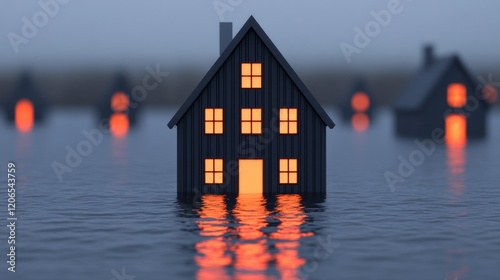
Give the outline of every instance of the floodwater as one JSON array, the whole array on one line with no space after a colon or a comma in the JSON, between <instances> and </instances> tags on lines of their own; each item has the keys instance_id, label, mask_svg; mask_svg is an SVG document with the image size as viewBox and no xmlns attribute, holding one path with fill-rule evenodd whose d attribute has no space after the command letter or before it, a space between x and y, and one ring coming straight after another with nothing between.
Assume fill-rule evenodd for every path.
<instances>
[{"instance_id":1,"label":"floodwater","mask_svg":"<svg viewBox=\"0 0 500 280\"><path fill-rule=\"evenodd\" d=\"M42 126L37 125L29 134L19 133L4 122L0 122L0 157L3 168L0 210L2 224L0 232L0 279L117 279L397 279L499 279L500 245L500 111L490 112L489 138L482 141L470 141L464 148L439 145L421 158L416 157L418 146L413 140L401 140L393 136L392 117L389 111L380 111L365 133L356 132L330 111L338 127L328 131L328 193L325 199L304 198L297 195L281 195L265 199L261 197L231 197L208 195L185 201L176 199L176 131L165 126L175 111L167 109L143 112L138 126L121 139L106 135L101 143L86 145L84 131L97 128L92 111L55 110ZM16 273L7 272L7 180L7 163L15 161L17 178ZM391 186L384 176L388 171L402 177ZM415 164L399 173L398 168L406 160ZM78 149L86 154L79 159L67 155ZM64 172L59 180L53 168L54 161Z\"/></svg>"}]
</instances>

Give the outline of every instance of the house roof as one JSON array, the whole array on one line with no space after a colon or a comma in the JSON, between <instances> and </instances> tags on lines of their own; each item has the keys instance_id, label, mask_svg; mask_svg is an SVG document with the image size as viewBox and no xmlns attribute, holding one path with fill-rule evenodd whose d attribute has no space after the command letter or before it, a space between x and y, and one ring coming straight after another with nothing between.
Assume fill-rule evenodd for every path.
<instances>
[{"instance_id":1,"label":"house roof","mask_svg":"<svg viewBox=\"0 0 500 280\"><path fill-rule=\"evenodd\" d=\"M268 36L257 22L253 16L250 17L208 72L170 121L167 127L172 128L177 124L211 80L220 68L233 52L245 36L250 30L254 30L257 35L283 68L311 105L322 120L328 127L332 128L336 125L334 123L295 72Z\"/></svg>"},{"instance_id":2,"label":"house roof","mask_svg":"<svg viewBox=\"0 0 500 280\"><path fill-rule=\"evenodd\" d=\"M465 67L460 60L458 56L454 55L449 57L434 59L431 65L422 67L406 86L394 104L396 110L418 110L423 106L437 84L452 67L458 67L465 73L466 79L473 85L477 84L473 80Z\"/></svg>"}]
</instances>

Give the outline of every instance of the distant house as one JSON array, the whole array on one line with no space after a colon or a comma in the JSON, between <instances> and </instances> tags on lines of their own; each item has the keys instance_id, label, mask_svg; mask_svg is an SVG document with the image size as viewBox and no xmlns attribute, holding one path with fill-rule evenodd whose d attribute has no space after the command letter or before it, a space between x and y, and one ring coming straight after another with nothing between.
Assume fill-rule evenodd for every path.
<instances>
[{"instance_id":1,"label":"distant house","mask_svg":"<svg viewBox=\"0 0 500 280\"><path fill-rule=\"evenodd\" d=\"M6 112L7 120L16 125L19 131L27 132L31 130L35 124L43 121L46 115L47 105L41 93L35 84L31 75L26 71L21 74L19 81L8 98L6 104Z\"/></svg>"},{"instance_id":2,"label":"distant house","mask_svg":"<svg viewBox=\"0 0 500 280\"><path fill-rule=\"evenodd\" d=\"M130 94L132 89L128 80L124 73L117 73L114 78L111 85L104 94L104 96L98 108L99 112L99 121L103 123L109 123L111 131L114 135L121 136L127 133L129 126L135 125L137 120L138 104L133 102Z\"/></svg>"},{"instance_id":3,"label":"distant house","mask_svg":"<svg viewBox=\"0 0 500 280\"><path fill-rule=\"evenodd\" d=\"M232 194L251 193L290 193L313 194L326 192L326 127L333 128L334 123L316 100L254 18L250 17L236 36L232 39L232 23L221 23L220 36L221 55L203 79L167 125L171 128L177 125L177 191L181 194L206 193L228 193Z\"/></svg>"},{"instance_id":4,"label":"distant house","mask_svg":"<svg viewBox=\"0 0 500 280\"><path fill-rule=\"evenodd\" d=\"M374 101L373 96L362 78L357 78L353 85L345 95L341 103L341 111L343 120L350 122L355 130L362 131L366 130L368 127L371 119L373 115Z\"/></svg>"},{"instance_id":5,"label":"distant house","mask_svg":"<svg viewBox=\"0 0 500 280\"><path fill-rule=\"evenodd\" d=\"M431 138L433 131L438 135L440 131L444 133L445 140L465 142L467 138L483 138L486 133L486 117L488 106L487 102L483 99L478 89L479 85L469 73L459 57L455 55L443 58L435 58L432 47L428 46L424 48L424 61L421 68L404 89L395 103L396 125L396 131L398 135L406 137L425 138Z\"/></svg>"}]
</instances>

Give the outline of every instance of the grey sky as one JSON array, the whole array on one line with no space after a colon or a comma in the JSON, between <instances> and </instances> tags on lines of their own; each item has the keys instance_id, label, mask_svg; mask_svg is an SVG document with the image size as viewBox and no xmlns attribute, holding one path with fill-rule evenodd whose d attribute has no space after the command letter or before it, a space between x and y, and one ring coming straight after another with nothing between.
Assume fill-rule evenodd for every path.
<instances>
[{"instance_id":1,"label":"grey sky","mask_svg":"<svg viewBox=\"0 0 500 280\"><path fill-rule=\"evenodd\" d=\"M369 11L386 9L390 0L352 1L243 0L231 10L224 13L224 21L233 21L236 33L250 15L254 16L292 65L309 66L329 66L334 68L359 71L401 68L411 69L419 63L422 43L434 41L439 55L458 51L472 69L493 68L500 63L500 14L500 1L489 0L467 1L445 0L436 1L400 0L402 12L393 15L388 27L382 27L380 32L361 53L353 55L351 64L347 63L339 47L342 41L353 45L354 27L364 28L373 18ZM15 54L7 35L11 32L22 35L22 17L27 17L31 21L35 13L42 10L37 1L9 1L0 2L0 36L0 71L16 70L26 66L33 66L37 69L74 69L94 67L139 66L154 63L160 63L177 67L181 65L206 68L218 57L218 23L220 19L214 8L214 2L238 4L239 0L181 0L177 1L157 0L134 1L130 0L89 0L83 1L71 0L60 8L59 12L27 43L19 46L19 53Z\"/></svg>"}]
</instances>

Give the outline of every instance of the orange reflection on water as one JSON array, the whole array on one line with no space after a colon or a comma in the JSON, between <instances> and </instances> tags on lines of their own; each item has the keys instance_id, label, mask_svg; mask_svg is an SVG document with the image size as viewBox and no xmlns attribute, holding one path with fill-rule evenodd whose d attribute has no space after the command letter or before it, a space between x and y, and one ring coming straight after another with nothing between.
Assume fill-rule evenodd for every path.
<instances>
[{"instance_id":1,"label":"orange reflection on water","mask_svg":"<svg viewBox=\"0 0 500 280\"><path fill-rule=\"evenodd\" d=\"M462 147L447 147L447 165L449 174L450 192L456 196L462 196L463 191L464 187L464 174L465 170L466 158L465 149Z\"/></svg>"},{"instance_id":2,"label":"orange reflection on water","mask_svg":"<svg viewBox=\"0 0 500 280\"><path fill-rule=\"evenodd\" d=\"M275 256L276 265L282 279L299 279L298 275L298 269L307 262L305 259L300 257L298 251L300 244L299 242L300 238L315 235L312 233L305 233L301 232L301 225L304 223L307 216L304 212L301 203L301 196L297 194L287 194L277 196L277 205L276 210L278 214L278 218L281 222L276 232L272 233L270 237L279 241L276 245L278 252Z\"/></svg>"},{"instance_id":3,"label":"orange reflection on water","mask_svg":"<svg viewBox=\"0 0 500 280\"><path fill-rule=\"evenodd\" d=\"M211 238L200 242L195 245L198 255L194 258L199 267L197 274L197 279L208 279L221 280L230 279L226 272L225 267L230 265L232 261L231 257L227 252L229 247L224 238L224 234L228 232L228 222L226 218L227 213L226 208L225 197L220 195L204 195L202 199L202 207L199 212L200 219L197 223L200 230L200 235Z\"/></svg>"},{"instance_id":4,"label":"orange reflection on water","mask_svg":"<svg viewBox=\"0 0 500 280\"><path fill-rule=\"evenodd\" d=\"M353 128L358 132L363 132L367 130L369 126L370 121L368 115L367 115L364 113L357 113L352 116L351 121Z\"/></svg>"},{"instance_id":5,"label":"orange reflection on water","mask_svg":"<svg viewBox=\"0 0 500 280\"><path fill-rule=\"evenodd\" d=\"M21 132L25 133L31 131L34 125L34 105L29 99L23 98L16 103L15 108L15 124L17 129Z\"/></svg>"},{"instance_id":6,"label":"orange reflection on water","mask_svg":"<svg viewBox=\"0 0 500 280\"><path fill-rule=\"evenodd\" d=\"M269 214L265 207L266 199L260 195L244 194L239 194L233 214L240 224L236 230L239 241L230 249L234 252L235 258L234 268L236 269L235 274L235 279L255 280L268 279L270 278L265 274L267 269L268 263L273 259L268 250L267 238L262 231L268 224L266 218Z\"/></svg>"},{"instance_id":7,"label":"orange reflection on water","mask_svg":"<svg viewBox=\"0 0 500 280\"><path fill-rule=\"evenodd\" d=\"M110 123L110 130L113 136L120 138L126 136L128 132L129 128L129 120L127 115L122 113L113 113L110 118L109 125Z\"/></svg>"},{"instance_id":8,"label":"orange reflection on water","mask_svg":"<svg viewBox=\"0 0 500 280\"><path fill-rule=\"evenodd\" d=\"M460 114L450 114L446 116L445 123L445 141L447 146L460 148L465 146L467 142L467 121L465 116Z\"/></svg>"}]
</instances>

